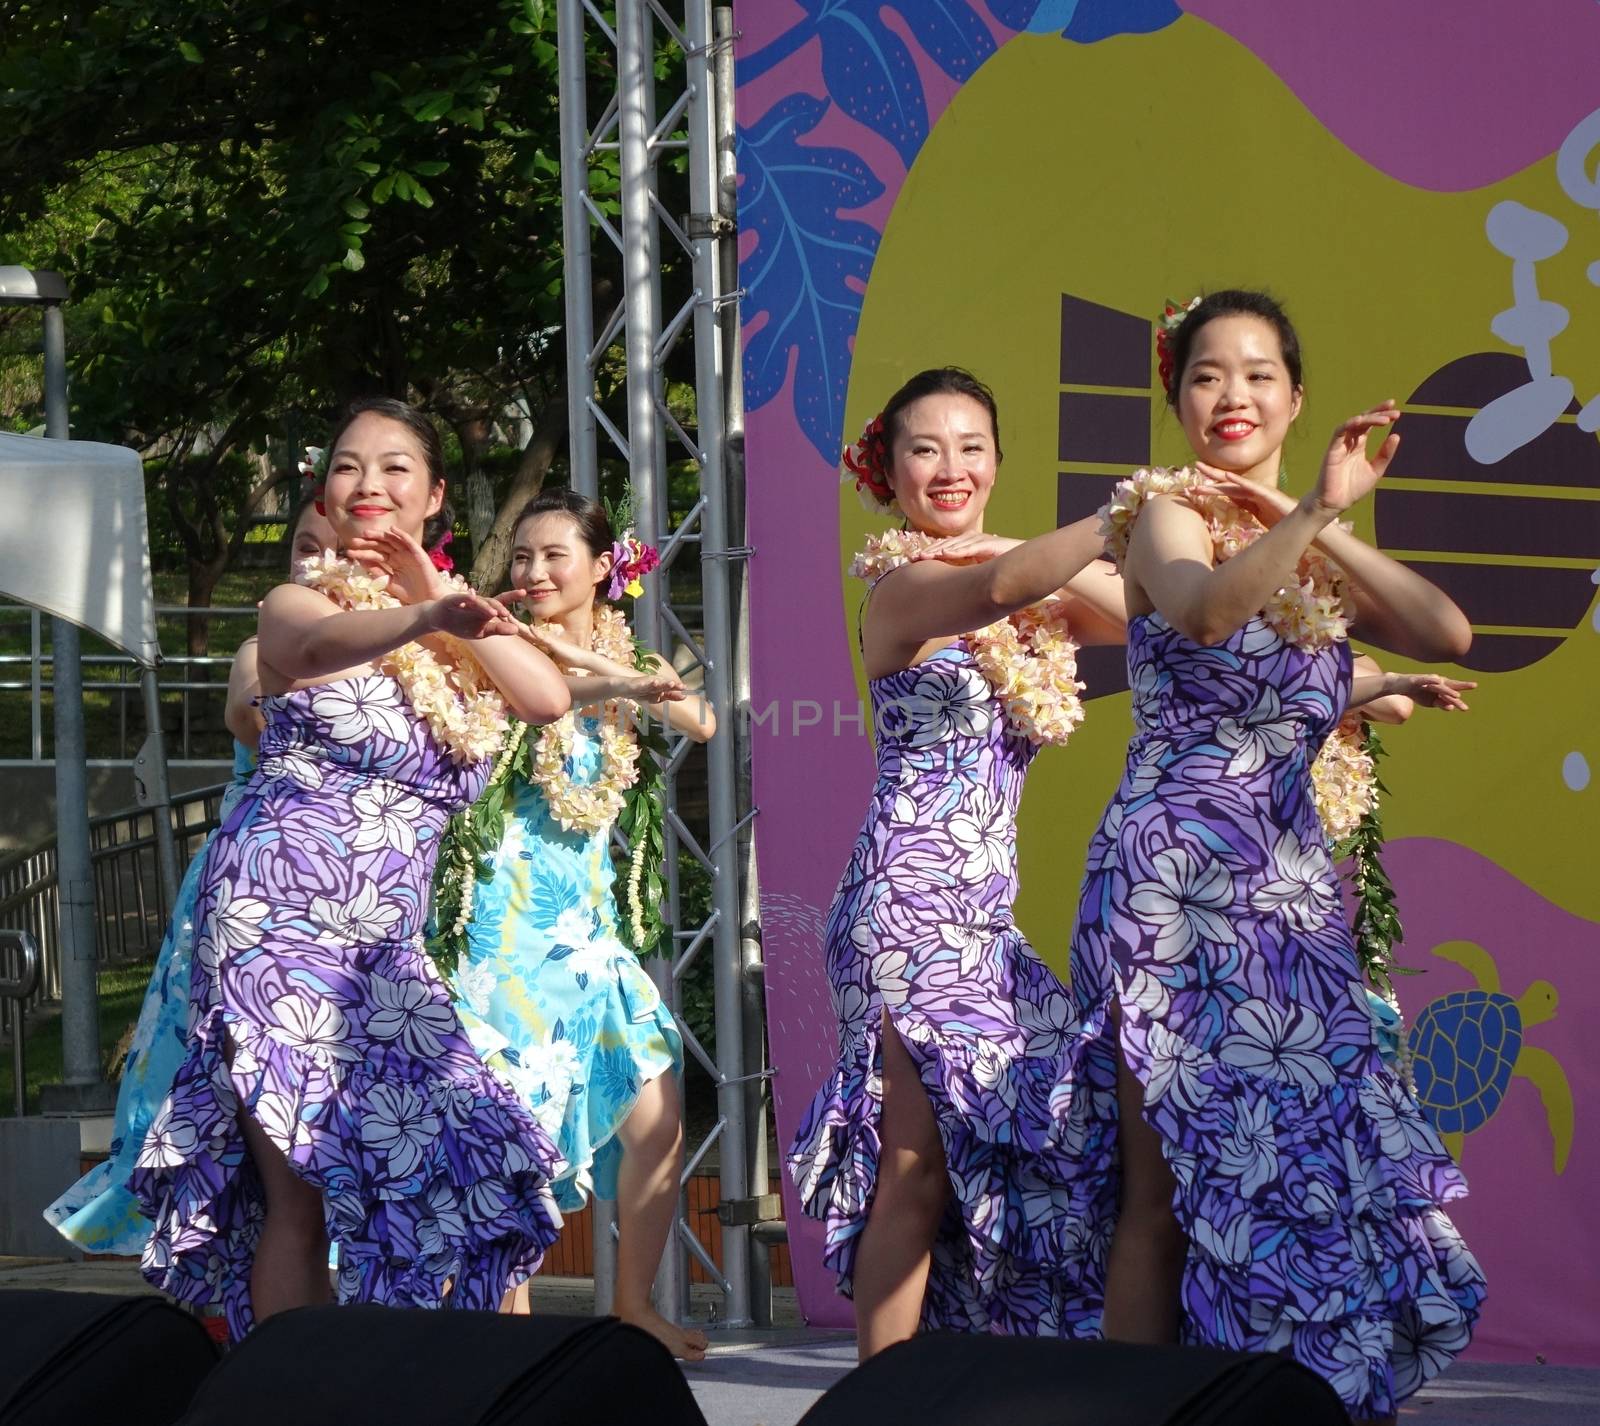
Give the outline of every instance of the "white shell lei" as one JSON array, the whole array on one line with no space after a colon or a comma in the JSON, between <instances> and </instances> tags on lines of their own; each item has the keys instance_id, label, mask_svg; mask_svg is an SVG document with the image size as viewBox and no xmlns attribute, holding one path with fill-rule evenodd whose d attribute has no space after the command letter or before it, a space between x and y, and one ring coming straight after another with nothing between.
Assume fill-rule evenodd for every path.
<instances>
[{"instance_id":1,"label":"white shell lei","mask_svg":"<svg viewBox=\"0 0 1600 1426\"><path fill-rule=\"evenodd\" d=\"M1084 717L1076 664L1077 644L1070 635L1064 602L1053 595L965 636L981 675L1005 704L1010 728L1035 744L1064 745ZM935 541L933 537L918 531L891 531L871 537L849 567L852 576L871 581L910 561L913 555Z\"/></svg>"},{"instance_id":2,"label":"white shell lei","mask_svg":"<svg viewBox=\"0 0 1600 1426\"><path fill-rule=\"evenodd\" d=\"M451 640L456 663L449 669L430 649L417 642L406 643L378 660L379 668L397 680L416 715L428 724L431 733L455 764L476 763L494 755L500 748L508 722L504 700L490 682L480 664L459 641ZM317 590L347 611L401 607L401 600L388 592L389 575L373 572L331 550L305 561L297 581ZM463 591L470 588L460 577L445 575L446 582Z\"/></svg>"},{"instance_id":3,"label":"white shell lei","mask_svg":"<svg viewBox=\"0 0 1600 1426\"><path fill-rule=\"evenodd\" d=\"M1192 468L1156 468L1141 468L1116 486L1112 498L1100 511L1107 550L1121 570L1126 559L1133 526L1146 501L1162 494L1181 494L1206 520L1217 563L1228 559L1258 539L1267 529L1257 518L1219 494L1198 492L1206 479ZM1270 596L1263 607L1261 616L1286 642L1311 652L1346 639L1354 611L1347 594L1344 571L1314 546L1301 557L1295 583L1285 584Z\"/></svg>"}]
</instances>

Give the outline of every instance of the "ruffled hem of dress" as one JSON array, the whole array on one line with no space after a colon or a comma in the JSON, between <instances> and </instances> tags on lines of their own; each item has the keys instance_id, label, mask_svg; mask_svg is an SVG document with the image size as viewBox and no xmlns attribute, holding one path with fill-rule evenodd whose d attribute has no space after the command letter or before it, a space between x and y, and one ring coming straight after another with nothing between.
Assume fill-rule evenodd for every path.
<instances>
[{"instance_id":1,"label":"ruffled hem of dress","mask_svg":"<svg viewBox=\"0 0 1600 1426\"><path fill-rule=\"evenodd\" d=\"M554 1145L525 1108L486 1067L444 1069L420 1060L415 1079L298 1049L248 1021L228 1020L218 1007L203 1020L127 1185L154 1226L140 1266L148 1281L180 1300L202 1306L221 1301L234 1341L252 1329L248 1274L263 1215L261 1189L236 1119L242 1105L286 1156L296 1174L322 1190L329 1235L340 1247L339 1301L497 1310L505 1291L536 1272L545 1250L560 1235L562 1220L549 1187L552 1174L564 1167ZM378 1142L364 1123L374 1102L437 1122L438 1131L395 1163L399 1131ZM226 1064L222 1046L231 1040L233 1064Z\"/></svg>"},{"instance_id":2,"label":"ruffled hem of dress","mask_svg":"<svg viewBox=\"0 0 1600 1426\"><path fill-rule=\"evenodd\" d=\"M563 1213L580 1211L593 1198L614 1199L620 1154L616 1136L638 1099L638 1094L624 1103L612 1102L613 1111L599 1119L585 1109L581 1135L570 1111L571 1093L561 1105L559 1117L545 1110L550 1101L536 1105L531 1087L524 1082L522 1067L508 1061L513 1048L506 1034L458 999L455 1007L474 1050L554 1139L564 1166L550 1184L558 1206ZM670 1012L658 1001L654 1013L644 1020L628 1020L633 1031L626 1046L639 1089L665 1073L678 1071L683 1065L682 1039ZM595 1102L592 1096L584 1095L585 1106ZM633 970L644 975L635 961Z\"/></svg>"},{"instance_id":3,"label":"ruffled hem of dress","mask_svg":"<svg viewBox=\"0 0 1600 1426\"><path fill-rule=\"evenodd\" d=\"M1052 1115L1050 1092L1065 1074L1094 1085L1098 1093L1114 1105L1114 1066L1089 1069L1078 1062L1084 1043L1057 1036L1058 1053L1012 1055L975 1035L950 1035L920 1016L900 1014L893 1021L918 1071L938 1123L951 1186L951 1208L935 1251L923 1313L923 1328L1085 1338L1098 1334L1099 1302L1084 1286L1101 1281L1110 1222L1078 1197L1094 1183L1081 1165L1115 1166L1114 1118L1104 1105L1073 1120ZM876 1016L842 1046L833 1074L816 1094L788 1155L788 1167L804 1212L826 1224L825 1259L844 1295L851 1295L855 1256L876 1189L881 1143L881 1026Z\"/></svg>"},{"instance_id":4,"label":"ruffled hem of dress","mask_svg":"<svg viewBox=\"0 0 1600 1426\"><path fill-rule=\"evenodd\" d=\"M1187 1333L1194 1342L1240 1350L1287 1350L1331 1382L1355 1417L1384 1417L1466 1347L1486 1292L1481 1270L1440 1205L1467 1192L1464 1179L1419 1109L1388 1068L1305 1089L1288 1080L1255 1075L1192 1045L1123 1002L1123 1057L1145 1088L1144 1117L1158 1133L1178 1186L1173 1206L1191 1247L1182 1290ZM1058 1113L1074 1115L1078 1089L1069 1076L1055 1093ZM1085 1037L1105 1039L1109 1002L1102 1002L1084 1026ZM1281 1186L1283 1173L1293 1174L1293 1196Z\"/></svg>"}]
</instances>

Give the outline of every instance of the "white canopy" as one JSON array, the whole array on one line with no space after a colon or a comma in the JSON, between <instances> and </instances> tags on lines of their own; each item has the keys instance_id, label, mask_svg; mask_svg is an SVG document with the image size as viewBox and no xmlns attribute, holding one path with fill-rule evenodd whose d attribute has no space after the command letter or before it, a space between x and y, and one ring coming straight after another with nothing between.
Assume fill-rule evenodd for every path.
<instances>
[{"instance_id":1,"label":"white canopy","mask_svg":"<svg viewBox=\"0 0 1600 1426\"><path fill-rule=\"evenodd\" d=\"M126 448L91 442L0 434L0 594L63 618L97 634L150 667L160 662L148 550L143 467L138 454Z\"/></svg>"}]
</instances>

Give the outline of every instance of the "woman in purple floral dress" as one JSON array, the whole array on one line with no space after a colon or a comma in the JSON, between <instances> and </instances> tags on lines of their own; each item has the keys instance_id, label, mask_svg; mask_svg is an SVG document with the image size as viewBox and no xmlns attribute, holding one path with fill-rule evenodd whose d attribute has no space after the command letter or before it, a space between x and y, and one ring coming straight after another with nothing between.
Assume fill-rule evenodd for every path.
<instances>
[{"instance_id":1,"label":"woman in purple floral dress","mask_svg":"<svg viewBox=\"0 0 1600 1426\"><path fill-rule=\"evenodd\" d=\"M1090 520L1022 544L981 533L1001 453L993 395L964 371L922 372L895 395L848 460L875 507L903 511L910 532L885 537L858 565L873 581L861 631L875 719L878 773L863 827L835 897L826 932L827 967L841 1030L837 1065L810 1108L788 1157L805 1212L826 1222L826 1260L854 1300L862 1358L926 1328L1052 1334L1067 1320L1061 1259L1068 1149L1056 1140L1049 1105L1071 1016L1064 985L1033 953L1014 924L1016 808L1037 741L1061 741L1078 717L1071 638L1121 642L1120 585L1106 566L1091 569L1101 543ZM1013 645L1020 631L1039 636L1029 657Z\"/></svg>"},{"instance_id":2,"label":"woman in purple floral dress","mask_svg":"<svg viewBox=\"0 0 1600 1426\"><path fill-rule=\"evenodd\" d=\"M1069 1188L1083 1239L1111 1239L1103 1271L1094 1254L1080 1268L1090 1298L1103 1290L1106 1337L1288 1352L1330 1380L1357 1419L1383 1418L1466 1345L1484 1295L1483 1277L1440 1205L1464 1192L1462 1177L1394 1073L1386 1067L1312 796L1311 764L1351 694L1350 626L1382 646L1423 661L1460 657L1471 640L1466 618L1438 589L1340 529L1336 518L1375 486L1398 443L1392 402L1355 417L1336 431L1313 491L1298 503L1277 490L1283 440L1301 404L1299 342L1279 306L1259 293L1219 292L1195 305L1174 332L1169 396L1201 465L1196 472L1142 472L1119 487L1106 518L1127 586L1129 667L1136 727L1123 779L1091 844L1071 961L1073 999L1082 1030L1055 1105L1084 1152ZM1374 430L1388 437L1369 460L1366 439Z\"/></svg>"},{"instance_id":3,"label":"woman in purple floral dress","mask_svg":"<svg viewBox=\"0 0 1600 1426\"><path fill-rule=\"evenodd\" d=\"M266 722L253 781L211 847L198 894L188 1053L150 1130L129 1185L155 1226L142 1265L150 1281L191 1304L222 1303L235 1339L271 1312L327 1300L327 1240L341 1243L340 1300L495 1309L506 1289L531 1272L561 1226L547 1183L560 1157L527 1109L480 1063L420 945L439 833L448 815L471 802L487 779L507 708L532 721L560 716L569 702L564 680L500 607L442 579L418 543L443 502L442 456L431 424L396 401L360 402L334 437L324 501L342 548L387 577L386 593L355 564L330 558L304 576L318 588L281 585L262 603L258 663Z\"/></svg>"}]
</instances>

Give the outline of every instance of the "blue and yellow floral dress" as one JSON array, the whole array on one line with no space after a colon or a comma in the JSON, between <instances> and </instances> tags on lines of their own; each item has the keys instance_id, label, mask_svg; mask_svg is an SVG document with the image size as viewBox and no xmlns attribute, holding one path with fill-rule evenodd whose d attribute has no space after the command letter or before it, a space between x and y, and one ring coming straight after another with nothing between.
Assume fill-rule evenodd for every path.
<instances>
[{"instance_id":1,"label":"blue and yellow floral dress","mask_svg":"<svg viewBox=\"0 0 1600 1426\"><path fill-rule=\"evenodd\" d=\"M477 885L467 945L451 983L464 1024L479 1054L522 1098L556 1142L569 1167L552 1185L563 1212L581 1208L589 1195L614 1199L621 1147L616 1135L649 1080L682 1066L682 1040L651 979L617 935L618 913L611 887L610 826L587 833L562 828L540 787L515 779L491 882ZM582 783L595 781L602 767L598 718L578 717L566 774Z\"/></svg>"},{"instance_id":2,"label":"blue and yellow floral dress","mask_svg":"<svg viewBox=\"0 0 1600 1426\"><path fill-rule=\"evenodd\" d=\"M152 1228L126 1184L147 1132L173 1082L184 1055L196 905L203 866L215 829L193 858L181 883L169 925L155 962L123 1070L108 1158L79 1180L46 1209L43 1215L64 1237L89 1253L132 1256L140 1254ZM256 760L250 749L235 741L233 779L222 800L217 828L227 821L247 785Z\"/></svg>"}]
</instances>

